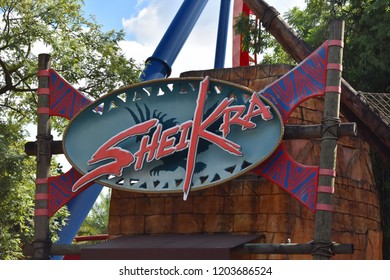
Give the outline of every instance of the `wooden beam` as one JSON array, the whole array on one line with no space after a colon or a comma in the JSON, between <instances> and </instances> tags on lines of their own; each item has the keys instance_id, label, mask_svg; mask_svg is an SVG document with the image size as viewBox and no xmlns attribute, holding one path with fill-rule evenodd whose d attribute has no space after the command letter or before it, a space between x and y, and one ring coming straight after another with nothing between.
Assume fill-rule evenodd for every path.
<instances>
[{"instance_id":1,"label":"wooden beam","mask_svg":"<svg viewBox=\"0 0 390 280\"><path fill-rule=\"evenodd\" d=\"M314 249L315 251L315 244L311 243L300 244L294 243L270 244L247 243L233 249L232 252L242 254L311 254ZM49 255L80 255L82 250L89 247L95 244L52 244L49 250ZM332 254L353 254L354 250L354 244L341 244L333 243L330 249ZM32 244L28 244L23 247L23 251L26 256L32 256L33 252L33 248Z\"/></svg>"},{"instance_id":2,"label":"wooden beam","mask_svg":"<svg viewBox=\"0 0 390 280\"><path fill-rule=\"evenodd\" d=\"M313 125L285 125L285 131L283 136L283 140L305 139L320 138L322 137L323 129L323 125L317 124ZM338 137L351 136L356 136L357 132L356 123L341 123L337 128L337 132Z\"/></svg>"},{"instance_id":3,"label":"wooden beam","mask_svg":"<svg viewBox=\"0 0 390 280\"><path fill-rule=\"evenodd\" d=\"M233 252L237 253L248 254L311 254L315 249L315 245L311 243L301 244L293 243L271 244L263 244L249 243L247 244L243 244L242 246L235 248ZM336 243L331 246L330 250L331 250L330 254L353 254L354 250L354 244L336 244Z\"/></svg>"},{"instance_id":4,"label":"wooden beam","mask_svg":"<svg viewBox=\"0 0 390 280\"><path fill-rule=\"evenodd\" d=\"M323 126L318 124L313 125L285 125L285 131L283 137L284 140L301 139L320 138L322 133ZM356 123L341 123L338 129L338 133L339 137L350 136L356 136L357 132ZM51 141L51 154L62 154L64 153L62 144L62 140ZM37 142L27 142L25 145L25 153L30 156L36 156L37 148Z\"/></svg>"},{"instance_id":5,"label":"wooden beam","mask_svg":"<svg viewBox=\"0 0 390 280\"><path fill-rule=\"evenodd\" d=\"M63 151L62 142L61 140L57 140L55 141L51 141L50 145L51 153L52 155L57 154L61 154L65 153ZM30 156L36 156L37 152L37 141L33 142L27 142L25 145L25 153Z\"/></svg>"},{"instance_id":6,"label":"wooden beam","mask_svg":"<svg viewBox=\"0 0 390 280\"><path fill-rule=\"evenodd\" d=\"M266 30L270 32L274 37L282 46L284 49L295 61L300 62L308 56L313 51L304 41L300 39L295 32L283 19L275 8L269 5L265 1L259 0L244 0L245 3L255 15L259 18Z\"/></svg>"},{"instance_id":7,"label":"wooden beam","mask_svg":"<svg viewBox=\"0 0 390 280\"><path fill-rule=\"evenodd\" d=\"M48 249L48 254L53 256L72 255L80 255L83 248L86 248L96 244L52 244ZM26 256L33 256L34 252L34 246L31 244L27 244L23 246L23 254Z\"/></svg>"}]
</instances>

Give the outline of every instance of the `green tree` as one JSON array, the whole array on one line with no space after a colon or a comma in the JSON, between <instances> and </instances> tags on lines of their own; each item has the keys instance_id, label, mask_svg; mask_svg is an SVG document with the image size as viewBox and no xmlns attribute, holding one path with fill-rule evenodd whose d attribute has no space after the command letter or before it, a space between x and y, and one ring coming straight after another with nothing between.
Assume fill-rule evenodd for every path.
<instances>
[{"instance_id":1,"label":"green tree","mask_svg":"<svg viewBox=\"0 0 390 280\"><path fill-rule=\"evenodd\" d=\"M95 235L108 233L108 229L109 211L110 205L111 189L107 192L101 192L97 201L93 206L90 211L84 222L80 228L78 235L85 236Z\"/></svg>"},{"instance_id":2,"label":"green tree","mask_svg":"<svg viewBox=\"0 0 390 280\"><path fill-rule=\"evenodd\" d=\"M133 83L138 80L140 69L132 59L127 59L121 51L118 42L124 39L124 33L120 31L103 32L100 26L91 18L87 19L81 11L83 2L79 0L0 0L1 29L0 38L0 106L7 115L28 122L34 120L34 111L36 107L36 95L32 93L36 90L37 54L33 51L41 46L46 46L52 50L52 65L70 84L79 85L79 90L92 96L97 97L121 86Z\"/></svg>"},{"instance_id":3,"label":"green tree","mask_svg":"<svg viewBox=\"0 0 390 280\"><path fill-rule=\"evenodd\" d=\"M292 9L286 16L288 22L308 44L314 48L318 47L323 41L327 39L327 28L329 21L336 17L342 17L345 21L345 33L344 64L343 76L353 87L361 91L376 92L386 92L390 91L390 81L388 78L390 74L390 53L388 50L388 43L390 40L390 0L346 0L342 1L338 0L327 1L319 0L311 0L307 2L307 6L303 11L296 8Z\"/></svg>"},{"instance_id":4,"label":"green tree","mask_svg":"<svg viewBox=\"0 0 390 280\"><path fill-rule=\"evenodd\" d=\"M35 159L26 157L23 150L26 134L24 126L36 120L37 95L35 94L37 87L37 49L44 45L51 50L52 67L73 85L78 85L78 89L93 97L97 97L121 86L137 82L141 69L133 60L125 57L118 44L124 37L123 31L113 31L103 32L101 26L91 17L84 15L82 11L83 0L0 0L0 154L1 158L0 165L0 259L10 259L21 258L21 244L31 241L35 168ZM66 121L54 118L52 126L60 132ZM52 228L62 227L62 221L53 219ZM53 173L58 165L53 161Z\"/></svg>"},{"instance_id":5,"label":"green tree","mask_svg":"<svg viewBox=\"0 0 390 280\"><path fill-rule=\"evenodd\" d=\"M281 46L271 34L262 27L258 20L251 15L249 17L246 13L242 13L237 17L235 18L234 27L234 34L242 36L241 49L247 51L252 54L259 54L260 60L256 63L263 64L286 64L295 65L297 64L284 50Z\"/></svg>"},{"instance_id":6,"label":"green tree","mask_svg":"<svg viewBox=\"0 0 390 280\"><path fill-rule=\"evenodd\" d=\"M7 123L0 120L0 153L1 157L0 164L0 259L18 259L22 258L21 249L21 245L27 242L32 237L33 214L33 201L32 201L34 185L33 168L35 163L33 159L23 155L23 144L20 140L25 136L19 129L19 125L12 123Z\"/></svg>"}]
</instances>

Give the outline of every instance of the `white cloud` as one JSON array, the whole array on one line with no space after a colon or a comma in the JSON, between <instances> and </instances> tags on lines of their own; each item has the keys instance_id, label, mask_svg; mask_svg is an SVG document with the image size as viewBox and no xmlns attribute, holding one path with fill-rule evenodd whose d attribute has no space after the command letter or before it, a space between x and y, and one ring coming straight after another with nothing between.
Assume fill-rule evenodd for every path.
<instances>
[{"instance_id":1,"label":"white cloud","mask_svg":"<svg viewBox=\"0 0 390 280\"><path fill-rule=\"evenodd\" d=\"M157 39L157 34L163 32L158 26L160 21L158 13L156 6L150 6L143 9L134 17L127 19L122 19L122 23L125 30L127 34L131 34L134 40L143 44L155 44Z\"/></svg>"},{"instance_id":2,"label":"white cloud","mask_svg":"<svg viewBox=\"0 0 390 280\"><path fill-rule=\"evenodd\" d=\"M38 41L36 41L33 45L31 51L34 55L37 55L43 53L51 54L53 50L52 48L53 47L49 45L40 40Z\"/></svg>"},{"instance_id":3,"label":"white cloud","mask_svg":"<svg viewBox=\"0 0 390 280\"><path fill-rule=\"evenodd\" d=\"M149 54L153 52L155 47L151 44L145 45L135 41L122 41L118 44L122 49L126 57L130 58L134 58L138 63L144 63L147 58Z\"/></svg>"}]
</instances>

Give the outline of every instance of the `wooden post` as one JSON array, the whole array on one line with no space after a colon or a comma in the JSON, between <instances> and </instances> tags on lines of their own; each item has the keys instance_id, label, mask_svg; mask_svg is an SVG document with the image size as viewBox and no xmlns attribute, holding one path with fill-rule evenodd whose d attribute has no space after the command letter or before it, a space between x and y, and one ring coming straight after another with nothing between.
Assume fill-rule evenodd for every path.
<instances>
[{"instance_id":1,"label":"wooden post","mask_svg":"<svg viewBox=\"0 0 390 280\"><path fill-rule=\"evenodd\" d=\"M37 111L38 115L37 132L37 147L36 158L37 162L36 179L35 206L34 231L34 239L33 244L34 250L33 255L33 259L49 259L48 251L50 244L49 228L48 205L48 180L50 173L51 150L50 147L52 139L50 123L49 108L49 77L48 70L50 66L50 55L46 54L40 54L38 57L38 107Z\"/></svg>"},{"instance_id":2,"label":"wooden post","mask_svg":"<svg viewBox=\"0 0 390 280\"><path fill-rule=\"evenodd\" d=\"M331 248L332 234L332 222L333 210L332 203L336 172L337 139L338 141L337 128L340 121L339 117L340 105L341 83L342 55L342 49L344 33L344 22L341 20L334 20L330 26L330 35L328 55L328 66L325 93L325 101L323 117L323 133L321 143L319 188L315 219L314 240L315 247L312 253L314 259L329 259L332 255Z\"/></svg>"}]
</instances>

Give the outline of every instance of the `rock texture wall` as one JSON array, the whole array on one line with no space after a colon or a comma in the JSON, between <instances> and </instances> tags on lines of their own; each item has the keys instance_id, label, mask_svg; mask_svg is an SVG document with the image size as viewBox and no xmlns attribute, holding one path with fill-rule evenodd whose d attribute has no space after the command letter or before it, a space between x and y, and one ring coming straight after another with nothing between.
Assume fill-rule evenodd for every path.
<instances>
[{"instance_id":1,"label":"rock texture wall","mask_svg":"<svg viewBox=\"0 0 390 280\"><path fill-rule=\"evenodd\" d=\"M187 201L182 201L182 194L143 194L114 190L112 193L109 226L109 233L112 238L123 235L182 233L180 234L208 233L259 234L258 242L269 243L285 243L289 238L294 243L307 243L313 239L314 223L314 215L277 186L264 179L248 174L227 183L201 191L192 191ZM338 146L336 187L334 196L333 241L340 243L354 243L355 253L351 255L337 255L333 259L382 259L382 238L380 208L372 171L368 144L360 137L346 137L341 139ZM241 84L255 90L260 90L290 70L289 66L282 65L242 67L237 68L186 72L181 76L190 77L208 76ZM285 141L290 153L298 162L310 165L319 165L320 143L319 139ZM323 99L315 98L307 101L295 110L289 120L289 124L321 124L323 105ZM232 258L261 259L311 259L311 255L232 255Z\"/></svg>"}]
</instances>

